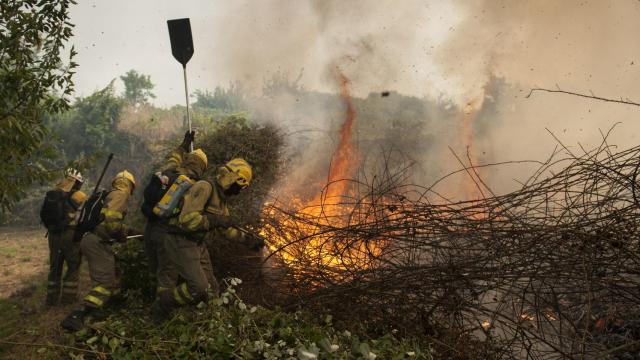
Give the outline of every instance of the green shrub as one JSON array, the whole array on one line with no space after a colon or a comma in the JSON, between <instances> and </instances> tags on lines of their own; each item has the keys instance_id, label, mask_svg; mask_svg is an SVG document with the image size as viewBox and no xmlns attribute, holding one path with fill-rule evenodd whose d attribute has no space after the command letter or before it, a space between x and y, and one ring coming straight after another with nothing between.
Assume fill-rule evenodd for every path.
<instances>
[{"instance_id":1,"label":"green shrub","mask_svg":"<svg viewBox=\"0 0 640 360\"><path fill-rule=\"evenodd\" d=\"M374 339L362 337L343 325L333 323L330 315L317 316L303 311L287 312L246 305L236 294L236 287L241 281L233 278L225 280L226 290L220 298L211 300L208 304L201 303L196 308L187 308L177 312L173 318L159 328L154 328L148 319L148 308L134 302L127 308L122 309L101 322L95 323L89 328L75 334L72 346L81 349L101 353L114 359L172 358L179 359L211 358L224 359L431 359L430 345L416 339L399 339L394 332ZM69 352L70 357L77 359L88 358L87 354L78 350Z\"/></svg>"}]
</instances>

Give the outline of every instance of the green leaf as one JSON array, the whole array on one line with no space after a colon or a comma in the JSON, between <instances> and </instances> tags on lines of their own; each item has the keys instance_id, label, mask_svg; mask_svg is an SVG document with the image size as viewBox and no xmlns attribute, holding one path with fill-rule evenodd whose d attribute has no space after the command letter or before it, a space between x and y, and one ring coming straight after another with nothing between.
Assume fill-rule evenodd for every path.
<instances>
[{"instance_id":1,"label":"green leaf","mask_svg":"<svg viewBox=\"0 0 640 360\"><path fill-rule=\"evenodd\" d=\"M120 344L120 340L117 338L111 338L109 342L109 346L111 350L111 352L115 352L115 351L118 347Z\"/></svg>"}]
</instances>

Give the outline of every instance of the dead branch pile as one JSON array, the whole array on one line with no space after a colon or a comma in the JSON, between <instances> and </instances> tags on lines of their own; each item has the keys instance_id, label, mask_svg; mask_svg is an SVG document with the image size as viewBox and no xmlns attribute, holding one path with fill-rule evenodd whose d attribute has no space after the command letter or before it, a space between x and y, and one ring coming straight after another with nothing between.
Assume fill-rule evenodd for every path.
<instances>
[{"instance_id":1,"label":"dead branch pile","mask_svg":"<svg viewBox=\"0 0 640 360\"><path fill-rule=\"evenodd\" d=\"M438 196L433 189L406 184L406 171L388 172L367 183L352 182L359 191L352 197L325 199L317 209L290 210L274 203L264 216L263 233L276 249L273 255L286 263L288 271L283 282L298 304L331 311L342 318L381 324L429 335L436 329L448 328L491 342L504 350L503 357L556 358L577 358L638 353L640 333L640 214L636 198L640 193L635 181L640 159L640 147L618 152L604 141L600 147L577 155L564 148L543 165L519 191L472 201L452 202ZM476 176L477 184L486 195L492 193ZM471 166L463 170L473 176L476 168Z\"/></svg>"}]
</instances>

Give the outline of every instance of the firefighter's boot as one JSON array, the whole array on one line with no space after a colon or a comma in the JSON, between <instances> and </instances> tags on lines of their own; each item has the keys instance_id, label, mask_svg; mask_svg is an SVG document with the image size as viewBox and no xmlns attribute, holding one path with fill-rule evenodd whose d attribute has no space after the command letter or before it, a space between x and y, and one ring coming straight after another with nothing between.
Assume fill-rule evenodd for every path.
<instances>
[{"instance_id":1,"label":"firefighter's boot","mask_svg":"<svg viewBox=\"0 0 640 360\"><path fill-rule=\"evenodd\" d=\"M75 281L73 282L64 282L63 285L62 294L60 299L60 303L63 304L72 304L76 302L77 300L78 285Z\"/></svg>"},{"instance_id":2,"label":"firefighter's boot","mask_svg":"<svg viewBox=\"0 0 640 360\"><path fill-rule=\"evenodd\" d=\"M94 310L94 308L85 306L82 309L76 310L69 314L66 318L61 321L61 327L69 331L75 332L80 330L84 328L84 323L85 317L92 313Z\"/></svg>"},{"instance_id":3,"label":"firefighter's boot","mask_svg":"<svg viewBox=\"0 0 640 360\"><path fill-rule=\"evenodd\" d=\"M60 292L53 289L48 289L47 292L45 303L46 306L54 306L58 304L58 301L60 297Z\"/></svg>"},{"instance_id":4,"label":"firefighter's boot","mask_svg":"<svg viewBox=\"0 0 640 360\"><path fill-rule=\"evenodd\" d=\"M172 291L162 291L152 305L152 320L155 326L159 326L163 324L169 317L172 311L177 308L181 305L174 297Z\"/></svg>"}]
</instances>

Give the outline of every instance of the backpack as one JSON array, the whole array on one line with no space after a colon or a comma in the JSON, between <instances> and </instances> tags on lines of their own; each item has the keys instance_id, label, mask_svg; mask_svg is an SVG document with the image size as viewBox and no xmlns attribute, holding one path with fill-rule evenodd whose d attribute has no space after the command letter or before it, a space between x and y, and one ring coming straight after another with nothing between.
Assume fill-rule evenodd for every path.
<instances>
[{"instance_id":1,"label":"backpack","mask_svg":"<svg viewBox=\"0 0 640 360\"><path fill-rule=\"evenodd\" d=\"M49 232L61 232L69 225L69 205L70 193L59 189L54 190L51 190L46 193L44 201L40 211L40 217L42 222Z\"/></svg>"},{"instance_id":2,"label":"backpack","mask_svg":"<svg viewBox=\"0 0 640 360\"><path fill-rule=\"evenodd\" d=\"M153 213L160 218L166 219L175 216L179 214L182 206L182 198L195 182L195 181L185 175L179 175L177 179L175 179L161 199L153 209Z\"/></svg>"},{"instance_id":3,"label":"backpack","mask_svg":"<svg viewBox=\"0 0 640 360\"><path fill-rule=\"evenodd\" d=\"M84 235L86 233L95 229L104 219L101 211L105 204L105 201L109 191L105 190L93 193L85 203L79 213L74 238L75 241L80 241Z\"/></svg>"},{"instance_id":4,"label":"backpack","mask_svg":"<svg viewBox=\"0 0 640 360\"><path fill-rule=\"evenodd\" d=\"M144 199L141 208L142 213L150 220L158 220L160 217L154 209L158 205L165 195L180 176L180 174L175 171L167 171L161 174L169 178L168 184L163 184L158 176L153 175L144 190L143 197Z\"/></svg>"}]
</instances>

